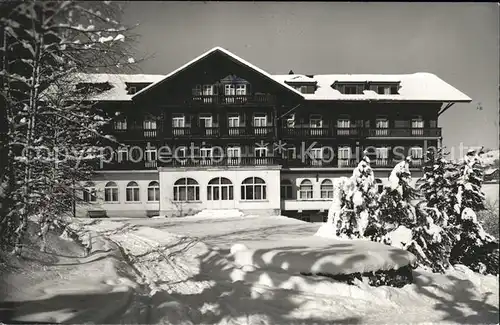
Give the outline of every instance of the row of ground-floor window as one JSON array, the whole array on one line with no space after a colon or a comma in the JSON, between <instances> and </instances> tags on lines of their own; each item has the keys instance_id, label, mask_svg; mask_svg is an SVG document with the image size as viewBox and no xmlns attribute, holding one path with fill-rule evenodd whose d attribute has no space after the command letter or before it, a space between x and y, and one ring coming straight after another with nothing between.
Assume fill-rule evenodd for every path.
<instances>
[{"instance_id":1,"label":"row of ground-floor window","mask_svg":"<svg viewBox=\"0 0 500 325\"><path fill-rule=\"evenodd\" d=\"M91 204L78 204L76 211L77 216L84 217L90 211L100 212L112 217L137 217L154 215L177 216L191 215L206 209L238 209L247 214L269 215L287 211L299 211L328 210L335 193L335 182L340 177L350 176L353 172L323 171L307 172L297 171L284 173L279 167L269 167L251 166L253 167L199 168L161 168L156 171L123 171L97 173L93 182L85 184L82 200ZM387 172L376 172L378 190L382 192L384 183L388 183Z\"/></svg>"},{"instance_id":2,"label":"row of ground-floor window","mask_svg":"<svg viewBox=\"0 0 500 325\"><path fill-rule=\"evenodd\" d=\"M297 199L302 200L322 198L323 199L333 199L334 189L333 183L331 179L324 179L320 184L318 192L310 179L303 179L298 186L294 186L291 180L282 178L280 186L281 199ZM178 202L196 202L200 201L200 185L194 178L181 178L176 181L173 186L173 201ZM228 178L222 177L218 177L210 180L207 185L206 200L234 200L234 194L233 183ZM241 184L240 200L266 200L267 186L265 181L258 177L248 177ZM129 181L125 188L125 202L141 202L140 187L136 181ZM114 181L108 181L104 187L104 202L120 202L119 195L120 188ZM147 186L147 202L160 202L160 187L158 181L151 181ZM83 193L83 200L86 202L97 202L99 194L94 183L88 182ZM381 179L376 179L375 181L379 194L383 189L383 183Z\"/></svg>"}]
</instances>

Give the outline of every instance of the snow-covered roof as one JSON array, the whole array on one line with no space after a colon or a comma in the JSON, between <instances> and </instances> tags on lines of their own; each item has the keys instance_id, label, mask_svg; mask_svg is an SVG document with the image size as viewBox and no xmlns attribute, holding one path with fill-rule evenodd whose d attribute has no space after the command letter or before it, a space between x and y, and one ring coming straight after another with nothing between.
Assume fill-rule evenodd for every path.
<instances>
[{"instance_id":1,"label":"snow-covered roof","mask_svg":"<svg viewBox=\"0 0 500 325\"><path fill-rule=\"evenodd\" d=\"M433 74L429 73L417 72L419 73L394 75L378 74L333 74L315 75L311 78L304 75L273 75L274 79L281 82L289 82L295 80L299 77L303 80L312 80L317 81L317 90L312 94L305 94L303 95L306 100L341 100L348 101L353 100L360 101L367 100L422 101L461 102L470 102L471 98ZM399 94L389 95L382 95L370 90L365 90L364 94L354 95L346 95L331 87L336 82L360 82L385 83L389 82L400 83Z\"/></svg>"},{"instance_id":2,"label":"snow-covered roof","mask_svg":"<svg viewBox=\"0 0 500 325\"><path fill-rule=\"evenodd\" d=\"M108 82L112 88L108 90L99 93L93 96L92 99L98 101L128 101L132 99L133 94L127 94L127 87L126 83L154 83L164 78L164 75L146 74L102 74L78 74L76 77L77 83L104 83Z\"/></svg>"},{"instance_id":3,"label":"snow-covered roof","mask_svg":"<svg viewBox=\"0 0 500 325\"><path fill-rule=\"evenodd\" d=\"M308 100L360 101L425 101L448 102L470 102L471 98L433 74L421 72L410 74L398 74L394 75L382 74L326 74L310 76L299 74L272 75L225 49L220 47L215 47L190 61L166 75L138 74L81 74L83 82L93 82L97 83L108 82L113 86L110 90L99 93L94 100L107 101L129 101L134 97L144 93L148 90L182 71L192 64L217 51L221 52L251 69L276 82L290 91ZM370 90L365 90L363 94L351 95L342 94L331 86L336 82L344 82L399 83L400 87L398 94L382 95ZM312 94L303 94L286 83L316 82L316 91ZM127 94L126 83L152 83L133 95Z\"/></svg>"},{"instance_id":4,"label":"snow-covered roof","mask_svg":"<svg viewBox=\"0 0 500 325\"><path fill-rule=\"evenodd\" d=\"M149 89L154 87L185 69L191 65L197 62L211 54L215 52L219 51L225 54L249 68L274 81L277 80L271 75L265 71L254 65L245 60L231 52L221 47L215 47L210 50L197 57L165 76L163 79L156 82L143 89L135 94L134 97L144 93ZM276 81L278 82L277 83L300 96L303 97L302 93L301 93L292 87L282 82Z\"/></svg>"},{"instance_id":5,"label":"snow-covered roof","mask_svg":"<svg viewBox=\"0 0 500 325\"><path fill-rule=\"evenodd\" d=\"M287 79L284 81L287 83L317 83L317 81L310 77L303 75L288 75L291 77ZM275 80L277 76L273 76L273 77Z\"/></svg>"}]
</instances>

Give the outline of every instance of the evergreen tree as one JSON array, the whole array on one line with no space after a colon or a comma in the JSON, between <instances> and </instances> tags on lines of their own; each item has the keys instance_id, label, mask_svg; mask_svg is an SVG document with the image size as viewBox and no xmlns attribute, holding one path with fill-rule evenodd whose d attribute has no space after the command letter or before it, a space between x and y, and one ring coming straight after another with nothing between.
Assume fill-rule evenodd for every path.
<instances>
[{"instance_id":1,"label":"evergreen tree","mask_svg":"<svg viewBox=\"0 0 500 325\"><path fill-rule=\"evenodd\" d=\"M371 235L372 240L381 241L391 245L390 237L386 235L395 230L399 227L403 226L410 229L415 224L416 218L415 209L410 202L416 197L416 191L411 184L411 173L409 167L412 158L408 157L396 165L389 176L389 185L385 187L378 200L378 218L379 222L377 226L372 228Z\"/></svg>"},{"instance_id":2,"label":"evergreen tree","mask_svg":"<svg viewBox=\"0 0 500 325\"><path fill-rule=\"evenodd\" d=\"M0 218L0 243L3 249L14 244L16 253L20 253L23 235L27 228L29 216L43 213L48 218L53 218L68 209L68 203L74 199L79 181L87 179L91 173L91 165L82 163L89 159L97 158L95 147L89 145L91 138L99 139L102 135L101 128L106 121L105 117L99 117L92 99L93 91L76 85L88 82L82 72L98 69L128 65L135 61L130 58L124 40L129 31L118 24L119 5L107 2L59 1L31 1L10 1L0 3L0 11L8 13L0 19L3 46L2 50L1 95L6 105L6 115L8 128L5 146L8 152L7 172L2 174L2 184L8 184L2 197L2 214ZM67 150L56 150L62 143Z\"/></svg>"},{"instance_id":3,"label":"evergreen tree","mask_svg":"<svg viewBox=\"0 0 500 325\"><path fill-rule=\"evenodd\" d=\"M412 229L412 241L407 249L413 253L417 258L419 265L430 268L435 272L443 272L450 266L449 259L450 252L454 242L455 235L450 223L450 215L452 216L451 202L454 195L454 188L457 177L457 169L445 159L443 149L439 148L436 150L428 150L426 154L427 158L424 167L423 183L419 189L421 192L424 200L417 205L416 212L416 222Z\"/></svg>"},{"instance_id":4,"label":"evergreen tree","mask_svg":"<svg viewBox=\"0 0 500 325\"><path fill-rule=\"evenodd\" d=\"M486 233L477 219L476 212L485 208L484 203L485 197L481 189L483 178L481 162L479 157L480 151L470 150L465 157L459 167L460 174L457 184L457 193L455 197L454 211L455 213L455 231L458 235L450 256L450 262L454 264L463 264L478 272L483 273L498 274L499 261L498 242L494 237Z\"/></svg>"},{"instance_id":5,"label":"evergreen tree","mask_svg":"<svg viewBox=\"0 0 500 325\"><path fill-rule=\"evenodd\" d=\"M375 223L377 218L376 214L377 208L377 193L375 185L373 171L370 166L370 161L366 154L353 171L351 178L345 183L342 189L341 206L342 208L338 220L335 220L337 235L341 237L354 238L360 238L364 237L369 223Z\"/></svg>"}]
</instances>

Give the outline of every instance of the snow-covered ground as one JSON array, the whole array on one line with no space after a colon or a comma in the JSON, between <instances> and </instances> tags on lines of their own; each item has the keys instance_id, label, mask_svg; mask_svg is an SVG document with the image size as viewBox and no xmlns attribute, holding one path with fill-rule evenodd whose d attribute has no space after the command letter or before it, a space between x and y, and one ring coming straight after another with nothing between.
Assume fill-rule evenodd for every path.
<instances>
[{"instance_id":1,"label":"snow-covered ground","mask_svg":"<svg viewBox=\"0 0 500 325\"><path fill-rule=\"evenodd\" d=\"M89 220L79 219L73 227L93 233L93 263L100 259L106 260L115 254L119 246L128 258L128 267L120 266L115 279L106 279L107 287L90 286L67 287L65 292L59 292L59 305L52 307L45 305L53 317L44 319L38 312L38 320L62 319L74 322L71 317L54 316L58 314L78 316L78 299L85 297L90 289L103 297L114 288L134 288L141 299L123 295L108 295L110 302L130 302L129 307L118 304L125 317L117 316L116 307L108 317L101 317L106 323L123 322L133 323L198 324L383 324L435 323L490 324L498 322L498 278L470 273L468 269L458 268L445 275L436 275L419 270L414 273L416 283L399 289L390 287L370 287L365 284L349 285L321 277L301 276L298 271L310 270L321 265L340 267L343 271L357 269L364 258L380 265L392 260L393 265L411 259L397 251L399 259L386 258L384 247L371 245L367 242L342 242L314 237L318 225L281 217L187 217L171 219ZM125 285L129 277L134 277L139 286ZM134 301L146 302L147 308L138 308ZM103 306L102 301L97 299L94 308ZM22 320L27 320L28 307ZM82 265L89 261L81 260Z\"/></svg>"}]
</instances>

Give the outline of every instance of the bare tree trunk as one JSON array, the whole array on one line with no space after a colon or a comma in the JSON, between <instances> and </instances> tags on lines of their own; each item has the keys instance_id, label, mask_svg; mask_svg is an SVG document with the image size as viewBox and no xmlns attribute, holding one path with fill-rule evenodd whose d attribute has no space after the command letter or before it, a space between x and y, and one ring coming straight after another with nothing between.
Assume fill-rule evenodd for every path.
<instances>
[{"instance_id":1,"label":"bare tree trunk","mask_svg":"<svg viewBox=\"0 0 500 325\"><path fill-rule=\"evenodd\" d=\"M38 98L39 97L41 58L44 42L44 37L42 36L35 43L35 56L33 62L29 102L29 112L30 114L28 132L26 140L26 148L28 148L25 153L26 160L24 190L24 208L21 215L21 222L18 229L16 231L17 236L14 251L16 255L21 255L22 244L28 225L28 217L31 212L31 190L32 174L31 161L33 153L30 150L33 144L35 128L37 120ZM37 33L35 23L36 22L32 21L32 29L33 33ZM40 15L40 24L43 24L43 15ZM35 4L32 2L33 12L36 12Z\"/></svg>"}]
</instances>

